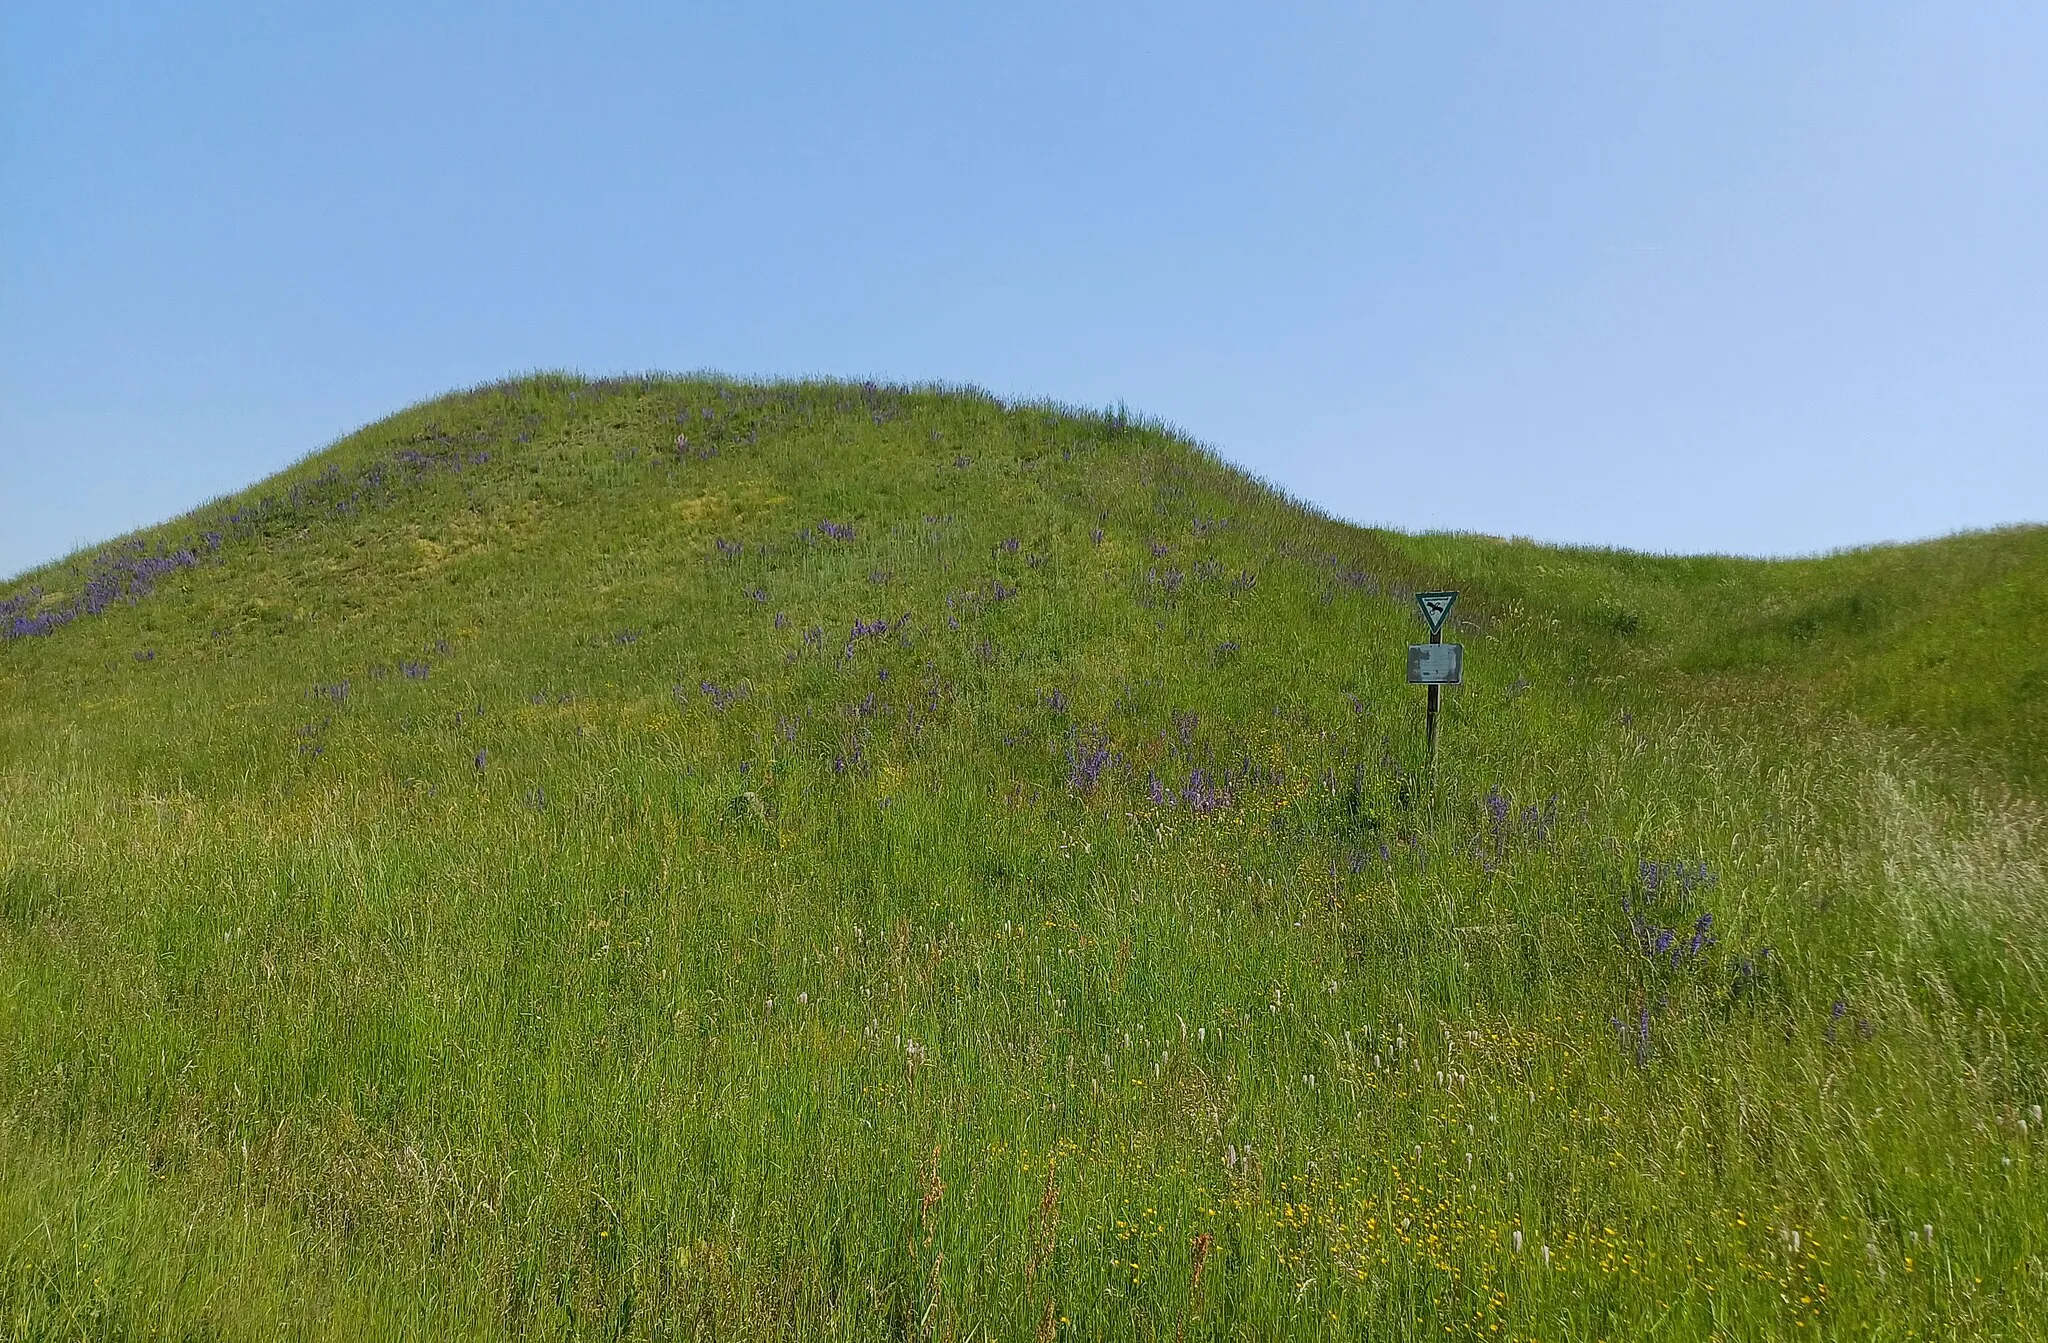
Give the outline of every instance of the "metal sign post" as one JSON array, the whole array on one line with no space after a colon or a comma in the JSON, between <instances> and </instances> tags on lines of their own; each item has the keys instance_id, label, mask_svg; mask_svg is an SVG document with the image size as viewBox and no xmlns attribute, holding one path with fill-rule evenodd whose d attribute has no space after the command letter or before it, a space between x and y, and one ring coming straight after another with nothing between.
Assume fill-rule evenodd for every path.
<instances>
[{"instance_id":1,"label":"metal sign post","mask_svg":"<svg viewBox=\"0 0 2048 1343\"><path fill-rule=\"evenodd\" d=\"M1435 761L1442 685L1461 684L1463 645L1442 643L1442 626L1459 593L1455 590L1417 593L1416 600L1430 628L1430 643L1410 644L1408 656L1408 682L1427 685L1426 736L1429 762L1433 765Z\"/></svg>"}]
</instances>

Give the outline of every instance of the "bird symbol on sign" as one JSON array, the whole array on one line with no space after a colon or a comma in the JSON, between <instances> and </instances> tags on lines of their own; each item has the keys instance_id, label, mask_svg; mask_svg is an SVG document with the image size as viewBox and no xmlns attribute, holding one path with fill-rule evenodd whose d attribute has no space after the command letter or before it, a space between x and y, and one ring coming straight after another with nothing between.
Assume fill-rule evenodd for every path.
<instances>
[{"instance_id":1,"label":"bird symbol on sign","mask_svg":"<svg viewBox=\"0 0 2048 1343\"><path fill-rule=\"evenodd\" d=\"M1416 599L1433 634L1440 629L1458 595L1458 591L1417 592Z\"/></svg>"}]
</instances>

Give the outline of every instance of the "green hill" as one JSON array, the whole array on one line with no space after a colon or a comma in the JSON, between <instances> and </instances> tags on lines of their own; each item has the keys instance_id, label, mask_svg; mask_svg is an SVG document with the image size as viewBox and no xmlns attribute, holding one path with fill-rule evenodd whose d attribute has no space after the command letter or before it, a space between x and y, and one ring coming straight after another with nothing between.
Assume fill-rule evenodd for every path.
<instances>
[{"instance_id":1,"label":"green hill","mask_svg":"<svg viewBox=\"0 0 2048 1343\"><path fill-rule=\"evenodd\" d=\"M1789 562L1669 558L1359 529L1315 515L1153 424L953 390L542 377L443 398L363 430L250 491L0 587L0 1333L9 1337L1640 1338L2039 1338L2048 1301L2047 968L2048 529L2022 529ZM1460 588L1449 633L1468 650L1432 769L1402 649L1423 635L1413 590Z\"/></svg>"}]
</instances>

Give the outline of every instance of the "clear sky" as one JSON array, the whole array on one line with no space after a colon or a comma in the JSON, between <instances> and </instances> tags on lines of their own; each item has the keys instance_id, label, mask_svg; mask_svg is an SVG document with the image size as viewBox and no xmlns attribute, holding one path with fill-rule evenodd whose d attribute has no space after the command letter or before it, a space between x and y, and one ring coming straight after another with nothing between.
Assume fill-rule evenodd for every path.
<instances>
[{"instance_id":1,"label":"clear sky","mask_svg":"<svg viewBox=\"0 0 2048 1343\"><path fill-rule=\"evenodd\" d=\"M534 368L934 379L1159 416L1326 510L1359 521L1663 550L1787 554L2048 517L2048 5L2020 3L1569 3L850 5L826 4L126 4L17 0L0 6L0 575L195 506L421 397Z\"/></svg>"}]
</instances>

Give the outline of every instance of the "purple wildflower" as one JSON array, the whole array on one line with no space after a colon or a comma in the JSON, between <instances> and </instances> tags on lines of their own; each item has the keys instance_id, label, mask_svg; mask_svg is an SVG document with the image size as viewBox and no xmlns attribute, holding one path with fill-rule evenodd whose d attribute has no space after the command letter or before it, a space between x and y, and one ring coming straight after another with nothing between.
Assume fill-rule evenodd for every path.
<instances>
[{"instance_id":1,"label":"purple wildflower","mask_svg":"<svg viewBox=\"0 0 2048 1343\"><path fill-rule=\"evenodd\" d=\"M1069 785L1084 795L1092 793L1100 776L1113 762L1115 757L1105 740L1092 741L1078 740L1074 744L1069 775Z\"/></svg>"},{"instance_id":2,"label":"purple wildflower","mask_svg":"<svg viewBox=\"0 0 2048 1343\"><path fill-rule=\"evenodd\" d=\"M738 699L745 695L744 687L723 687L708 679L700 682L700 692L710 700L715 711L724 712Z\"/></svg>"},{"instance_id":3,"label":"purple wildflower","mask_svg":"<svg viewBox=\"0 0 2048 1343\"><path fill-rule=\"evenodd\" d=\"M846 644L846 651L850 655L858 641L864 638L879 638L887 636L893 631L900 632L912 619L911 613L906 612L893 623L885 619L880 619L870 622L857 618L852 624Z\"/></svg>"},{"instance_id":4,"label":"purple wildflower","mask_svg":"<svg viewBox=\"0 0 2048 1343\"><path fill-rule=\"evenodd\" d=\"M1693 934L1686 948L1687 956L1696 957L1704 950L1716 941L1711 934L1714 919L1710 912L1703 912L1695 921Z\"/></svg>"},{"instance_id":5,"label":"purple wildflower","mask_svg":"<svg viewBox=\"0 0 2048 1343\"><path fill-rule=\"evenodd\" d=\"M1223 809L1231 803L1231 795L1228 790L1213 783L1205 770L1197 768L1191 772L1189 780L1182 792L1182 797L1197 815L1207 815Z\"/></svg>"}]
</instances>

